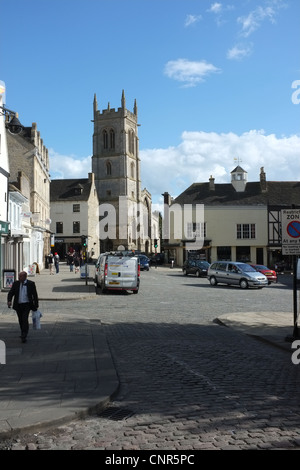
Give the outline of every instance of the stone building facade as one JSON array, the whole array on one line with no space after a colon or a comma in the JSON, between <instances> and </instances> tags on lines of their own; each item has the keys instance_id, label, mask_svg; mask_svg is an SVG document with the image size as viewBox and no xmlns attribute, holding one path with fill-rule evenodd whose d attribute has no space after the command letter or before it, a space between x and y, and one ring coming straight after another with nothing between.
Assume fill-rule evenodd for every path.
<instances>
[{"instance_id":1,"label":"stone building facade","mask_svg":"<svg viewBox=\"0 0 300 470\"><path fill-rule=\"evenodd\" d=\"M88 178L74 179L62 179L52 180L50 189L51 211L51 231L54 235L52 253L57 252L62 260L65 259L66 254L72 249L78 252L82 252L82 237L87 237L87 249L89 257L96 259L99 255L99 224L98 220L99 202L95 185L93 173L89 173Z\"/></svg>"},{"instance_id":2,"label":"stone building facade","mask_svg":"<svg viewBox=\"0 0 300 470\"><path fill-rule=\"evenodd\" d=\"M5 104L5 86L4 82L0 81L0 288L2 288L2 277L3 269L7 267L6 262L6 254L7 242L9 234L8 209L8 200L9 198L8 193L9 165L6 134L5 119L3 108Z\"/></svg>"},{"instance_id":3,"label":"stone building facade","mask_svg":"<svg viewBox=\"0 0 300 470\"><path fill-rule=\"evenodd\" d=\"M27 269L29 265L36 263L43 269L46 257L50 247L50 184L49 161L48 150L44 144L35 122L31 127L24 127L21 133L16 135L7 132L7 142L10 174L9 181L16 189L20 191L24 190L29 200L29 210L23 211L23 216L26 220L27 226L29 221L30 228L27 227L28 237L24 238L18 237L16 243L22 244L23 258L23 265L19 268Z\"/></svg>"}]
</instances>

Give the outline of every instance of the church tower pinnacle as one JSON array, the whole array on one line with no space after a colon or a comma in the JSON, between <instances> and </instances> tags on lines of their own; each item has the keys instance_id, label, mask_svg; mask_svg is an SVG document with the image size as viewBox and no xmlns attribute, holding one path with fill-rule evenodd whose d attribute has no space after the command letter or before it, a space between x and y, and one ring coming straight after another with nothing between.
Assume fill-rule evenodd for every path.
<instances>
[{"instance_id":1,"label":"church tower pinnacle","mask_svg":"<svg viewBox=\"0 0 300 470\"><path fill-rule=\"evenodd\" d=\"M106 203L114 206L118 216L120 196L126 198L131 203L139 204L141 201L141 186L137 111L137 106L135 100L133 112L129 111L126 107L125 93L123 89L121 101L121 108L116 109L109 106L101 112L98 109L98 105L95 93L93 106L94 114L94 121L92 167L92 171L95 176L95 183L100 204ZM130 246L129 235L127 240L121 239L117 236L116 240L112 240L113 246L106 246L101 248L117 249L117 246L122 245L128 247Z\"/></svg>"}]
</instances>

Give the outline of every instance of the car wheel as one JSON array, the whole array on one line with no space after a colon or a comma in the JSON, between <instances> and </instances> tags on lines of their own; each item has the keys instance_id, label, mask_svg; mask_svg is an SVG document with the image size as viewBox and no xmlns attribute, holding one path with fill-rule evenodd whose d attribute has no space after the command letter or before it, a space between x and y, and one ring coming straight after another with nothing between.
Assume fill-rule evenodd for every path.
<instances>
[{"instance_id":1,"label":"car wheel","mask_svg":"<svg viewBox=\"0 0 300 470\"><path fill-rule=\"evenodd\" d=\"M183 269L183 275L187 275L187 273L186 269Z\"/></svg>"},{"instance_id":2,"label":"car wheel","mask_svg":"<svg viewBox=\"0 0 300 470\"><path fill-rule=\"evenodd\" d=\"M213 275L210 279L210 285L212 286L216 286L217 285L217 281L215 277Z\"/></svg>"},{"instance_id":3,"label":"car wheel","mask_svg":"<svg viewBox=\"0 0 300 470\"><path fill-rule=\"evenodd\" d=\"M242 289L246 289L248 288L248 284L247 280L243 279L240 281L240 286Z\"/></svg>"},{"instance_id":4,"label":"car wheel","mask_svg":"<svg viewBox=\"0 0 300 470\"><path fill-rule=\"evenodd\" d=\"M138 294L138 290L134 290L133 293L134 294Z\"/></svg>"},{"instance_id":5,"label":"car wheel","mask_svg":"<svg viewBox=\"0 0 300 470\"><path fill-rule=\"evenodd\" d=\"M200 272L198 269L195 274L196 274L196 277L200 277Z\"/></svg>"}]
</instances>

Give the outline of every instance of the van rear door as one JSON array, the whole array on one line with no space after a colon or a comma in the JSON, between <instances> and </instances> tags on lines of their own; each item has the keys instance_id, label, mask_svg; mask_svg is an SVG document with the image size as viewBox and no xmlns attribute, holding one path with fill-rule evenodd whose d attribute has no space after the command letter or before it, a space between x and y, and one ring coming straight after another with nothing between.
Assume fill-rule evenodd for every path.
<instances>
[{"instance_id":1,"label":"van rear door","mask_svg":"<svg viewBox=\"0 0 300 470\"><path fill-rule=\"evenodd\" d=\"M130 290L137 291L139 286L139 263L137 257L119 256L109 256L107 262L107 271L106 280L105 284L107 289L115 289Z\"/></svg>"}]
</instances>

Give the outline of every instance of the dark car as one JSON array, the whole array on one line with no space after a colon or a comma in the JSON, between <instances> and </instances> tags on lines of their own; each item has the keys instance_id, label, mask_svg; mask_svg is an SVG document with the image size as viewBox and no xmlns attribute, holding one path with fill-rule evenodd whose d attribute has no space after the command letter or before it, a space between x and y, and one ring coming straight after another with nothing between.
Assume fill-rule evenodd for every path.
<instances>
[{"instance_id":1,"label":"dark car","mask_svg":"<svg viewBox=\"0 0 300 470\"><path fill-rule=\"evenodd\" d=\"M184 264L182 268L183 274L186 275L190 274L194 275L198 277L205 277L207 276L207 272L210 265L207 261L201 260L187 260Z\"/></svg>"},{"instance_id":2,"label":"dark car","mask_svg":"<svg viewBox=\"0 0 300 470\"><path fill-rule=\"evenodd\" d=\"M144 270L149 271L150 261L150 259L145 255L138 255L138 256L140 263L140 270Z\"/></svg>"},{"instance_id":3,"label":"dark car","mask_svg":"<svg viewBox=\"0 0 300 470\"><path fill-rule=\"evenodd\" d=\"M160 265L164 264L164 253L156 253L152 255L150 260L150 264L154 266Z\"/></svg>"}]
</instances>

